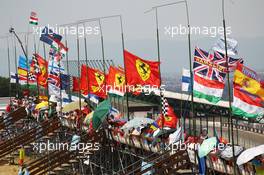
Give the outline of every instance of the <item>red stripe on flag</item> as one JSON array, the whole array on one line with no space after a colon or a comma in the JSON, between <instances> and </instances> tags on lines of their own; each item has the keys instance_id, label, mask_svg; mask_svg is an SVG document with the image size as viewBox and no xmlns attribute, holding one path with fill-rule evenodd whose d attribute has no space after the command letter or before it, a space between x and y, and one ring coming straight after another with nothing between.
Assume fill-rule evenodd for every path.
<instances>
[{"instance_id":1,"label":"red stripe on flag","mask_svg":"<svg viewBox=\"0 0 264 175\"><path fill-rule=\"evenodd\" d=\"M224 83L214 80L211 80L203 78L196 74L194 74L194 81L202 85L210 88L223 89L224 89L225 85Z\"/></svg>"},{"instance_id":2,"label":"red stripe on flag","mask_svg":"<svg viewBox=\"0 0 264 175\"><path fill-rule=\"evenodd\" d=\"M257 97L258 96L249 95L248 93L241 91L241 90L240 86L236 85L234 85L234 95L237 99L238 98L244 102L249 104L252 105L260 107L263 107L261 98Z\"/></svg>"},{"instance_id":3,"label":"red stripe on flag","mask_svg":"<svg viewBox=\"0 0 264 175\"><path fill-rule=\"evenodd\" d=\"M30 19L33 20L39 21L38 20L38 18L32 17L31 15Z\"/></svg>"}]
</instances>

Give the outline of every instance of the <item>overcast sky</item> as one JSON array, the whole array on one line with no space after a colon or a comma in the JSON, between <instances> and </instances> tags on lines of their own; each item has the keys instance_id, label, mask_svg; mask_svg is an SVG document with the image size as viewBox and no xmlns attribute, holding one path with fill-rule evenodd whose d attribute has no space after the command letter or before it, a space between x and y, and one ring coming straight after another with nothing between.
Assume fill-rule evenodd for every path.
<instances>
[{"instance_id":1,"label":"overcast sky","mask_svg":"<svg viewBox=\"0 0 264 175\"><path fill-rule=\"evenodd\" d=\"M74 22L78 20L103 16L122 14L124 26L125 48L143 58L148 59L157 60L156 34L154 12L143 14L153 6L176 1L162 0L102 0L66 0L45 0L41 1L31 0L2 0L0 6L0 15L1 21L0 36L5 35L8 31L9 27L13 26L17 32L23 32L28 31L28 24L30 12L35 11L38 15L40 27L47 25L54 26L62 24ZM226 0L226 18L227 26L230 27L231 36L237 40L239 44L239 56L244 58L246 65L259 71L264 71L263 63L264 37L263 31L264 27L263 19L264 15L263 9L264 5L264 0ZM162 64L161 69L162 74L169 73L176 74L180 73L183 67L188 68L188 44L186 35L176 35L172 37L167 34L165 28L172 27L186 26L186 19L185 6L183 4L164 8L158 11L159 17L161 60ZM188 0L189 6L191 26L198 27L201 29L212 27L222 27L221 0ZM118 19L108 19L102 21L102 25L105 47L105 54L106 58L114 60L116 64L123 64L122 57L120 27ZM205 50L209 50L219 36L215 36L202 33L198 34L192 34L191 38L192 46L192 54L194 46L198 46ZM87 35L88 45L88 59L101 59L100 35ZM6 76L8 72L7 65L7 60L6 41L1 38L0 45L0 51L1 63L0 76ZM69 55L71 60L76 59L76 36L69 36ZM13 46L11 43L11 68L14 72L14 55ZM29 55L33 53L33 37L29 37ZM86 27L97 27L98 23L94 22L85 24ZM84 59L84 52L83 41L81 38L81 58ZM42 46L37 42L39 46L39 51L43 56ZM22 53L19 47L17 55ZM24 42L24 36L20 37ZM29 29L32 31L32 25Z\"/></svg>"}]
</instances>

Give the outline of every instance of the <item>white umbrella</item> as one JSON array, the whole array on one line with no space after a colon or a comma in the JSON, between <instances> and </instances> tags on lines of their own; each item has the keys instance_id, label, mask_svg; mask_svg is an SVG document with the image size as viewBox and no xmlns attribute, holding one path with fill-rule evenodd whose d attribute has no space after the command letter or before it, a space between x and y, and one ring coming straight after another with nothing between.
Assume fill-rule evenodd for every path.
<instances>
[{"instance_id":1,"label":"white umbrella","mask_svg":"<svg viewBox=\"0 0 264 175\"><path fill-rule=\"evenodd\" d=\"M175 132L169 135L169 144L175 143L176 142L181 139L182 128L180 126Z\"/></svg>"},{"instance_id":2,"label":"white umbrella","mask_svg":"<svg viewBox=\"0 0 264 175\"><path fill-rule=\"evenodd\" d=\"M237 162L236 162L238 166L239 166L248 162L255 158L255 157L260 155L263 154L264 154L264 144L262 145L260 145L256 147L250 148L241 153L239 157L237 158Z\"/></svg>"},{"instance_id":3,"label":"white umbrella","mask_svg":"<svg viewBox=\"0 0 264 175\"><path fill-rule=\"evenodd\" d=\"M227 146L220 154L221 157L227 160L231 159L232 157L233 159L233 153L232 146ZM243 151L243 147L239 146L234 146L235 157L236 156L237 156Z\"/></svg>"},{"instance_id":4,"label":"white umbrella","mask_svg":"<svg viewBox=\"0 0 264 175\"><path fill-rule=\"evenodd\" d=\"M153 119L147 118L143 118L137 117L139 118L135 118L129 121L120 128L124 130L129 130L129 129L134 127L135 128L140 127L138 126L144 125L144 126L150 123L153 123L154 121Z\"/></svg>"}]
</instances>

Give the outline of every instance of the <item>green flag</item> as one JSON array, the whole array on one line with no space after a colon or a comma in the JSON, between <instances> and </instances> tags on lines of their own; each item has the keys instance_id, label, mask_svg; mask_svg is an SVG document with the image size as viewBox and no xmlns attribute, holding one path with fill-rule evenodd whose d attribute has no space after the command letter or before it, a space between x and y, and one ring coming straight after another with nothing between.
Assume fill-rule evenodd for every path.
<instances>
[{"instance_id":1,"label":"green flag","mask_svg":"<svg viewBox=\"0 0 264 175\"><path fill-rule=\"evenodd\" d=\"M111 106L110 102L109 100L105 100L99 104L95 110L92 118L92 126L94 130L98 129L101 124L105 119L107 114L109 113Z\"/></svg>"}]
</instances>

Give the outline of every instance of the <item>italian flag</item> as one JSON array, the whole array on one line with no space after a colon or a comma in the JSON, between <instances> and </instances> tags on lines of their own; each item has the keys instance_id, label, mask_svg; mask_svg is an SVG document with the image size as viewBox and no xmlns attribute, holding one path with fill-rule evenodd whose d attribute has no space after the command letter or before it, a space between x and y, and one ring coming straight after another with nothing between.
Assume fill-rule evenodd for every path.
<instances>
[{"instance_id":1,"label":"italian flag","mask_svg":"<svg viewBox=\"0 0 264 175\"><path fill-rule=\"evenodd\" d=\"M261 98L251 95L248 93L242 90L241 90L240 86L236 85L234 85L234 94L232 106L232 110L233 114L245 117L251 118L255 118L259 116L264 114L264 110Z\"/></svg>"},{"instance_id":2,"label":"italian flag","mask_svg":"<svg viewBox=\"0 0 264 175\"><path fill-rule=\"evenodd\" d=\"M222 96L225 85L223 82L220 82L216 80L211 80L201 76L202 75L194 74L194 78L193 93L195 97L204 99L212 103L216 103L220 101Z\"/></svg>"},{"instance_id":3,"label":"italian flag","mask_svg":"<svg viewBox=\"0 0 264 175\"><path fill-rule=\"evenodd\" d=\"M29 23L34 25L38 25L38 18L31 16L30 15Z\"/></svg>"}]
</instances>

